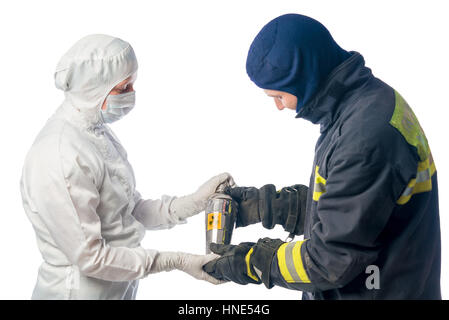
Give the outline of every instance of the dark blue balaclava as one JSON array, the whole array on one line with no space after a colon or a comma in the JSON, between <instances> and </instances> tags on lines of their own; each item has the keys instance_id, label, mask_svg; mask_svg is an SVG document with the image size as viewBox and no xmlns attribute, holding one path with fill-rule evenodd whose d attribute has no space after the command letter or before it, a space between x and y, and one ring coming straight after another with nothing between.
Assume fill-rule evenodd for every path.
<instances>
[{"instance_id":1,"label":"dark blue balaclava","mask_svg":"<svg viewBox=\"0 0 449 320\"><path fill-rule=\"evenodd\" d=\"M297 14L287 14L276 18L263 27L252 43L249 50L246 65L247 72L251 80L260 88L288 92L298 97L297 111L309 101L317 91L319 87L329 75L333 69L350 56L348 52L344 50L335 42L327 29L319 22L309 17Z\"/></svg>"}]
</instances>

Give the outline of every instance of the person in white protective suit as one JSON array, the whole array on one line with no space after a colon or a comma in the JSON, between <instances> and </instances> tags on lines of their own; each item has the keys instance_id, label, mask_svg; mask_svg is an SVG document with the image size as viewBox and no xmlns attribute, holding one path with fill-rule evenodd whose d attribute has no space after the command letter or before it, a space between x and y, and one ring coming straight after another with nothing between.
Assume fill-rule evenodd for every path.
<instances>
[{"instance_id":1,"label":"person in white protective suit","mask_svg":"<svg viewBox=\"0 0 449 320\"><path fill-rule=\"evenodd\" d=\"M216 284L220 282L203 271L202 266L216 257L215 255L196 255L180 252L163 252L142 248L140 244L146 230L169 228L184 222L187 218L204 210L207 200L219 186L234 185L232 178L227 172L214 177L202 185L195 193L183 197L165 196L157 200L143 200L135 188L135 178L125 150L107 124L119 119L131 110L134 104L135 94L133 87L138 66L135 54L130 44L120 39L105 35L90 35L78 41L60 60L55 73L55 86L64 91L66 98L38 135L26 157L22 174L21 187L24 209L35 230L39 249L44 260L39 269L37 282L32 295L32 299L135 299L139 279L161 271L181 270L196 278Z\"/></svg>"}]
</instances>

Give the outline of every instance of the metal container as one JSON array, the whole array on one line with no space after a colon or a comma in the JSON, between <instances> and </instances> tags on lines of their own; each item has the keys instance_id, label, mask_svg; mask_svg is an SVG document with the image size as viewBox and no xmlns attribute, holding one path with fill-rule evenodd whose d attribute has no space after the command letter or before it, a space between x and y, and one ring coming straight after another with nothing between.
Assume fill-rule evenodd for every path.
<instances>
[{"instance_id":1,"label":"metal container","mask_svg":"<svg viewBox=\"0 0 449 320\"><path fill-rule=\"evenodd\" d=\"M210 243L226 244L230 244L235 223L237 206L230 196L222 193L216 193L210 197L206 206L205 213L206 239L206 254L212 253L209 248Z\"/></svg>"}]
</instances>

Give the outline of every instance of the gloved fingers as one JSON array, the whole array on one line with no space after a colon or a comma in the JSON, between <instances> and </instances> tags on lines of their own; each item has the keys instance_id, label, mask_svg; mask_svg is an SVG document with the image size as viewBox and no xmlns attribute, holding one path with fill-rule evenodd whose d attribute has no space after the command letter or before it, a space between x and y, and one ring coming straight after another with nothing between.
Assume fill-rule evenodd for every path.
<instances>
[{"instance_id":1,"label":"gloved fingers","mask_svg":"<svg viewBox=\"0 0 449 320\"><path fill-rule=\"evenodd\" d=\"M221 244L213 243L214 242L210 243L209 247L212 252L221 256L222 255L233 249L236 246L234 245Z\"/></svg>"},{"instance_id":2,"label":"gloved fingers","mask_svg":"<svg viewBox=\"0 0 449 320\"><path fill-rule=\"evenodd\" d=\"M229 186L233 188L238 186L235 181L233 177L231 177L228 183Z\"/></svg>"},{"instance_id":3,"label":"gloved fingers","mask_svg":"<svg viewBox=\"0 0 449 320\"><path fill-rule=\"evenodd\" d=\"M225 283L226 281L222 279L219 279L211 275L206 272L202 271L199 277L200 280L203 280L213 284L216 285Z\"/></svg>"},{"instance_id":4,"label":"gloved fingers","mask_svg":"<svg viewBox=\"0 0 449 320\"><path fill-rule=\"evenodd\" d=\"M219 283L223 283L228 281L219 270L221 270L222 269L216 266L219 264L223 264L223 261L219 259L215 259L203 265L202 270L210 277L214 279Z\"/></svg>"},{"instance_id":5,"label":"gloved fingers","mask_svg":"<svg viewBox=\"0 0 449 320\"><path fill-rule=\"evenodd\" d=\"M216 253L210 253L212 254L207 254L203 256L202 257L201 262L201 266L203 266L211 262L216 261L219 257L220 259L220 255L214 254Z\"/></svg>"},{"instance_id":6,"label":"gloved fingers","mask_svg":"<svg viewBox=\"0 0 449 320\"><path fill-rule=\"evenodd\" d=\"M214 274L214 273L216 269L216 265L217 261L215 260L207 263L202 266L203 271L207 272L209 274Z\"/></svg>"},{"instance_id":7,"label":"gloved fingers","mask_svg":"<svg viewBox=\"0 0 449 320\"><path fill-rule=\"evenodd\" d=\"M235 184L232 177L229 173L223 173L209 179L209 180L202 184L194 194L195 199L205 203L209 197L213 194L217 192L222 192L230 183Z\"/></svg>"},{"instance_id":8,"label":"gloved fingers","mask_svg":"<svg viewBox=\"0 0 449 320\"><path fill-rule=\"evenodd\" d=\"M223 183L225 188L226 187L230 187L232 188L237 186L237 184L235 182L233 177L228 173L225 173L229 176L228 177Z\"/></svg>"},{"instance_id":9,"label":"gloved fingers","mask_svg":"<svg viewBox=\"0 0 449 320\"><path fill-rule=\"evenodd\" d=\"M208 263L212 263L215 262L218 256L214 254L204 255L186 254L182 254L181 264L179 270L183 271L196 279L205 281L209 282L213 284L218 284L222 283L221 279L217 279L211 276L203 270L203 266Z\"/></svg>"},{"instance_id":10,"label":"gloved fingers","mask_svg":"<svg viewBox=\"0 0 449 320\"><path fill-rule=\"evenodd\" d=\"M198 274L198 279L206 281L213 284L221 284L227 282L225 279L217 274L217 276L215 276L215 272L209 273L205 271L204 272L204 267L208 265L210 263L214 263L215 260L207 263L203 266L201 271L199 275Z\"/></svg>"},{"instance_id":11,"label":"gloved fingers","mask_svg":"<svg viewBox=\"0 0 449 320\"><path fill-rule=\"evenodd\" d=\"M223 192L223 190L227 187L232 187L236 185L233 178L229 173L225 172L225 173L220 174L213 178L215 180L216 186L215 191L218 192Z\"/></svg>"},{"instance_id":12,"label":"gloved fingers","mask_svg":"<svg viewBox=\"0 0 449 320\"><path fill-rule=\"evenodd\" d=\"M214 260L210 261L203 265L201 265L203 261L204 262L208 260L209 259L200 259L202 260L200 264L199 269L192 272L186 272L190 275L196 279L206 281L215 285L220 284L226 282L223 278L218 276L214 278L216 260ZM210 275L208 271L208 270L210 270Z\"/></svg>"},{"instance_id":13,"label":"gloved fingers","mask_svg":"<svg viewBox=\"0 0 449 320\"><path fill-rule=\"evenodd\" d=\"M226 281L222 274L217 270L219 270L217 267L217 261L215 260L206 264L202 267L204 274L205 272L208 276L213 278L218 281Z\"/></svg>"},{"instance_id":14,"label":"gloved fingers","mask_svg":"<svg viewBox=\"0 0 449 320\"><path fill-rule=\"evenodd\" d=\"M212 253L210 254L204 255L202 259L202 270L208 272L212 272L215 270L215 266L217 262L220 257L221 256L214 253Z\"/></svg>"}]
</instances>

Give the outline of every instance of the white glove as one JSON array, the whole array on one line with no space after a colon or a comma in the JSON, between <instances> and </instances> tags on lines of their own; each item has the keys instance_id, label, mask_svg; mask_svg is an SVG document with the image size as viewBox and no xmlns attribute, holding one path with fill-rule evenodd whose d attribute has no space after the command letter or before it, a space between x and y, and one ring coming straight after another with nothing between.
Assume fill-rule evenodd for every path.
<instances>
[{"instance_id":1,"label":"white glove","mask_svg":"<svg viewBox=\"0 0 449 320\"><path fill-rule=\"evenodd\" d=\"M209 197L215 193L217 189L221 189L227 186L235 187L235 183L232 177L229 173L222 173L210 179L198 188L198 190L193 194L177 198L173 200L170 206L170 212L176 216L181 219L185 219L189 217L204 211Z\"/></svg>"},{"instance_id":2,"label":"white glove","mask_svg":"<svg viewBox=\"0 0 449 320\"><path fill-rule=\"evenodd\" d=\"M149 273L156 273L164 271L180 270L199 280L203 280L215 284L220 284L225 282L216 279L202 270L203 265L219 257L219 256L214 254L202 255L197 255L181 252L158 252L154 259L153 263L151 266Z\"/></svg>"}]
</instances>

